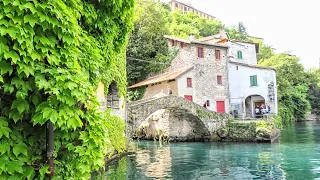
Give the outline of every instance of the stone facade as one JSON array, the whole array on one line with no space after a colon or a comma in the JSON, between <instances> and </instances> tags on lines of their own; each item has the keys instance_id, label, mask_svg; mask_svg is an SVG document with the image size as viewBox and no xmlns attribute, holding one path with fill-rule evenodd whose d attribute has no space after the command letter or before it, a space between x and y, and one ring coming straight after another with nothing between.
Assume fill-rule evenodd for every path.
<instances>
[{"instance_id":1,"label":"stone facade","mask_svg":"<svg viewBox=\"0 0 320 180\"><path fill-rule=\"evenodd\" d=\"M184 43L184 47L181 47L178 54L172 62L169 71L175 71L182 68L190 67L194 67L193 72L193 101L200 105L204 105L208 100L209 102L208 110L217 111L216 101L224 101L225 105L225 112L229 112L229 100L228 96L229 92L228 82L227 59L227 47L200 43L192 43L188 44ZM198 47L204 48L203 49L204 58L199 58L197 52ZM220 53L220 59L217 61L215 53L218 49ZM217 80L218 76L222 76L222 84L218 84ZM188 88L179 86L179 91L184 91ZM182 76L180 81L186 81ZM183 93L178 95L184 97ZM170 39L169 42L170 45Z\"/></svg>"}]
</instances>

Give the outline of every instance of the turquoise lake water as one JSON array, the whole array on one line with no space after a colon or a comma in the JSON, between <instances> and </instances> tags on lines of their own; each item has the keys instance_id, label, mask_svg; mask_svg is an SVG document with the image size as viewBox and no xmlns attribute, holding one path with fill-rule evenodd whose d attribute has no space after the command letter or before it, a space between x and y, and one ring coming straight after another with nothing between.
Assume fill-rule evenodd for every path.
<instances>
[{"instance_id":1,"label":"turquoise lake water","mask_svg":"<svg viewBox=\"0 0 320 180\"><path fill-rule=\"evenodd\" d=\"M113 163L107 168L106 172L101 173L97 179L135 179L139 180L150 179L167 179L186 180L197 179L201 180L222 179L288 179L299 180L320 179L320 123L312 122L304 122L295 124L282 130L280 138L277 143L269 144L243 143L173 143L160 145L159 142L145 141L136 143L136 153L122 158L118 161Z\"/></svg>"}]
</instances>

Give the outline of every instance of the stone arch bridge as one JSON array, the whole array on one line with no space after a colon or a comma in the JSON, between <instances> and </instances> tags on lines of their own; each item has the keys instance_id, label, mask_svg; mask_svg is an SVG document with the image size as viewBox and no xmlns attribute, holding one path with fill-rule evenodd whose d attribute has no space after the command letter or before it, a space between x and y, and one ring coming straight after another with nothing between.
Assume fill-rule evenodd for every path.
<instances>
[{"instance_id":1,"label":"stone arch bridge","mask_svg":"<svg viewBox=\"0 0 320 180\"><path fill-rule=\"evenodd\" d=\"M219 129L225 127L227 122L231 117L227 114L222 114L207 110L207 109L193 102L187 100L181 97L175 96L167 96L163 97L137 101L127 104L127 135L132 138L140 125L154 113L159 110L166 110L170 112L170 117L166 120L169 122L165 125L167 130L168 135L171 139L184 141L193 140L198 140L211 139L212 136L216 135Z\"/></svg>"}]
</instances>

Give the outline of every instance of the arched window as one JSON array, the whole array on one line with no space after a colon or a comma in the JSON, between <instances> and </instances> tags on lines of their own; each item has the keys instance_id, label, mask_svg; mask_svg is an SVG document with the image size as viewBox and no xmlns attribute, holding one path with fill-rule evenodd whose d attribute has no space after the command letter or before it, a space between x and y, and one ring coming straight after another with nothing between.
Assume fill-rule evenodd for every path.
<instances>
[{"instance_id":1,"label":"arched window","mask_svg":"<svg viewBox=\"0 0 320 180\"><path fill-rule=\"evenodd\" d=\"M119 108L119 104L118 89L116 84L115 81L111 81L113 82L109 85L108 89L107 102L107 107L110 108L114 108L118 109Z\"/></svg>"},{"instance_id":2,"label":"arched window","mask_svg":"<svg viewBox=\"0 0 320 180\"><path fill-rule=\"evenodd\" d=\"M242 59L244 57L242 55L242 51L238 51L237 53L237 57L238 59Z\"/></svg>"}]
</instances>

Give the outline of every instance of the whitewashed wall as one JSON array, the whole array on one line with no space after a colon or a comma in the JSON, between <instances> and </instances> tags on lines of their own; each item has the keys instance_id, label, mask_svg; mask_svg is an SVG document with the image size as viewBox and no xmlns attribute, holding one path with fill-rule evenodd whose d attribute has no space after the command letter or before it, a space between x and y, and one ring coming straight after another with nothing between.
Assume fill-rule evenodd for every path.
<instances>
[{"instance_id":1,"label":"whitewashed wall","mask_svg":"<svg viewBox=\"0 0 320 180\"><path fill-rule=\"evenodd\" d=\"M228 56L230 57L230 60L242 63L250 64L255 65L257 64L257 57L256 48L254 44L248 43L232 42L228 42L229 48ZM239 50L242 51L242 59L238 59L237 57L237 53Z\"/></svg>"},{"instance_id":2,"label":"whitewashed wall","mask_svg":"<svg viewBox=\"0 0 320 180\"><path fill-rule=\"evenodd\" d=\"M244 66L236 65L238 64L229 63L228 67L229 73L229 78L230 98L231 108L233 109L237 106L241 108L243 107L245 98L252 95L259 95L263 97L266 103L270 104L271 108L271 113L277 113L278 111L277 97L276 78L276 74L274 70L270 69L264 69ZM268 86L272 81L274 84L273 92L274 90L274 100L273 102L269 100L269 96ZM257 75L257 80L258 86L251 87L250 80L250 76L254 76L252 75ZM237 69L238 66L238 71Z\"/></svg>"}]
</instances>

